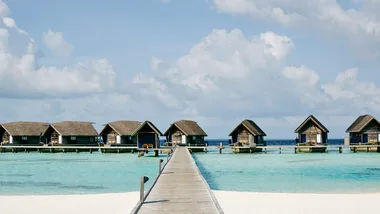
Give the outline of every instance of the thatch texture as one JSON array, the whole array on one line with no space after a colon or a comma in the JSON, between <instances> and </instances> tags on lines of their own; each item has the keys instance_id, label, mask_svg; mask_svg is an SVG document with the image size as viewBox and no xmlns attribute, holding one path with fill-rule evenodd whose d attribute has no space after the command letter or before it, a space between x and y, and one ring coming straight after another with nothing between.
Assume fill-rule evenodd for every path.
<instances>
[{"instance_id":1,"label":"thatch texture","mask_svg":"<svg viewBox=\"0 0 380 214\"><path fill-rule=\"evenodd\" d=\"M32 122L21 121L17 122L12 122L1 124L2 127L12 136L38 136L46 130L48 126L46 122Z\"/></svg>"},{"instance_id":2,"label":"thatch texture","mask_svg":"<svg viewBox=\"0 0 380 214\"><path fill-rule=\"evenodd\" d=\"M187 136L207 136L207 135L203 129L194 121L188 120L181 120L173 123L164 134L166 136L167 136L170 130L174 127L176 127Z\"/></svg>"},{"instance_id":3,"label":"thatch texture","mask_svg":"<svg viewBox=\"0 0 380 214\"><path fill-rule=\"evenodd\" d=\"M148 125L157 135L162 136L163 136L163 135L159 129L151 122L150 121L146 121L140 125L132 134L132 135L136 135L142 128Z\"/></svg>"},{"instance_id":4,"label":"thatch texture","mask_svg":"<svg viewBox=\"0 0 380 214\"><path fill-rule=\"evenodd\" d=\"M310 121L312 122L324 132L327 133L329 133L329 130L318 120L312 115L310 115L310 116L306 118L304 122L302 123L301 124L295 131L295 133L299 133L304 126Z\"/></svg>"},{"instance_id":5,"label":"thatch texture","mask_svg":"<svg viewBox=\"0 0 380 214\"><path fill-rule=\"evenodd\" d=\"M101 133L102 134L108 126L121 136L130 136L139 128L142 123L138 121L118 120L120 121L109 122L111 123L106 124Z\"/></svg>"},{"instance_id":6,"label":"thatch texture","mask_svg":"<svg viewBox=\"0 0 380 214\"><path fill-rule=\"evenodd\" d=\"M60 135L65 136L98 136L98 134L96 130L90 122L72 121L64 121L60 122L52 123L50 126L60 134Z\"/></svg>"},{"instance_id":7,"label":"thatch texture","mask_svg":"<svg viewBox=\"0 0 380 214\"><path fill-rule=\"evenodd\" d=\"M362 115L357 118L346 131L347 132L360 132L373 120L375 120L380 124L373 116L366 114L367 115Z\"/></svg>"},{"instance_id":8,"label":"thatch texture","mask_svg":"<svg viewBox=\"0 0 380 214\"><path fill-rule=\"evenodd\" d=\"M251 120L245 119L247 120L243 120L240 124L239 123L236 127L229 135L230 136L232 136L235 131L241 126L245 127L252 135L257 136L266 136L266 133L255 123Z\"/></svg>"}]
</instances>

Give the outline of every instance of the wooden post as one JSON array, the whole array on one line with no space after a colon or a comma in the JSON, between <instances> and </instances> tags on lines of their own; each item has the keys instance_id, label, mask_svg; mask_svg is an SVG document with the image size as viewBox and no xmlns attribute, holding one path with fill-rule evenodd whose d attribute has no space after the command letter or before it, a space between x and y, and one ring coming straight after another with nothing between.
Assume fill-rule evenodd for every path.
<instances>
[{"instance_id":1,"label":"wooden post","mask_svg":"<svg viewBox=\"0 0 380 214\"><path fill-rule=\"evenodd\" d=\"M342 153L343 149L343 147L339 147L339 153Z\"/></svg>"},{"instance_id":2,"label":"wooden post","mask_svg":"<svg viewBox=\"0 0 380 214\"><path fill-rule=\"evenodd\" d=\"M145 152L143 151L138 151L138 157L144 156Z\"/></svg>"},{"instance_id":3,"label":"wooden post","mask_svg":"<svg viewBox=\"0 0 380 214\"><path fill-rule=\"evenodd\" d=\"M144 180L144 176L141 177L140 190L140 202L142 203L144 199L144 182L145 184Z\"/></svg>"},{"instance_id":4,"label":"wooden post","mask_svg":"<svg viewBox=\"0 0 380 214\"><path fill-rule=\"evenodd\" d=\"M370 152L370 147L367 147L367 152Z\"/></svg>"},{"instance_id":5,"label":"wooden post","mask_svg":"<svg viewBox=\"0 0 380 214\"><path fill-rule=\"evenodd\" d=\"M354 153L356 153L357 149L357 147L354 147Z\"/></svg>"},{"instance_id":6,"label":"wooden post","mask_svg":"<svg viewBox=\"0 0 380 214\"><path fill-rule=\"evenodd\" d=\"M281 146L279 149L279 153L281 154Z\"/></svg>"},{"instance_id":7,"label":"wooden post","mask_svg":"<svg viewBox=\"0 0 380 214\"><path fill-rule=\"evenodd\" d=\"M159 159L159 173L157 174L161 174L162 169L162 165L163 159Z\"/></svg>"},{"instance_id":8,"label":"wooden post","mask_svg":"<svg viewBox=\"0 0 380 214\"><path fill-rule=\"evenodd\" d=\"M90 154L92 154L92 149L90 149Z\"/></svg>"},{"instance_id":9,"label":"wooden post","mask_svg":"<svg viewBox=\"0 0 380 214\"><path fill-rule=\"evenodd\" d=\"M297 147L295 147L295 155L297 152Z\"/></svg>"},{"instance_id":10,"label":"wooden post","mask_svg":"<svg viewBox=\"0 0 380 214\"><path fill-rule=\"evenodd\" d=\"M219 153L221 154L222 153L222 149L223 147L222 142L220 142Z\"/></svg>"},{"instance_id":11,"label":"wooden post","mask_svg":"<svg viewBox=\"0 0 380 214\"><path fill-rule=\"evenodd\" d=\"M154 157L158 157L158 153L159 151L158 150L154 150Z\"/></svg>"},{"instance_id":12,"label":"wooden post","mask_svg":"<svg viewBox=\"0 0 380 214\"><path fill-rule=\"evenodd\" d=\"M265 146L264 151L266 155L267 153L267 148Z\"/></svg>"},{"instance_id":13,"label":"wooden post","mask_svg":"<svg viewBox=\"0 0 380 214\"><path fill-rule=\"evenodd\" d=\"M79 151L77 147L76 149L76 153L79 153Z\"/></svg>"}]
</instances>

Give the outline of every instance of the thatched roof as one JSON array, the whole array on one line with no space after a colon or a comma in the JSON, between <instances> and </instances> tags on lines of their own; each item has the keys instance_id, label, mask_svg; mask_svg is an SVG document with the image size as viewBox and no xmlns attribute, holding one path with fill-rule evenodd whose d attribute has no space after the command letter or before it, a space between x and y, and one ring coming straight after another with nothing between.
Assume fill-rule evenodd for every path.
<instances>
[{"instance_id":1,"label":"thatched roof","mask_svg":"<svg viewBox=\"0 0 380 214\"><path fill-rule=\"evenodd\" d=\"M166 136L167 136L170 130L174 127L176 127L187 136L207 136L207 135L203 129L194 121L188 120L181 120L173 123L164 134Z\"/></svg>"},{"instance_id":2,"label":"thatched roof","mask_svg":"<svg viewBox=\"0 0 380 214\"><path fill-rule=\"evenodd\" d=\"M60 122L53 123L49 126L52 128L60 134L60 135L65 136L98 136L98 134L96 130L90 122L72 121L64 121Z\"/></svg>"},{"instance_id":3,"label":"thatched roof","mask_svg":"<svg viewBox=\"0 0 380 214\"><path fill-rule=\"evenodd\" d=\"M136 135L141 129L147 125L154 130L157 135L162 136L163 136L163 135L157 127L156 126L155 127L153 123L149 121L146 121L140 125L132 134L132 135Z\"/></svg>"},{"instance_id":4,"label":"thatched roof","mask_svg":"<svg viewBox=\"0 0 380 214\"><path fill-rule=\"evenodd\" d=\"M230 136L232 136L235 131L241 126L245 127L252 135L257 136L266 136L266 133L255 123L251 120L245 119L247 120L243 120L240 124L239 123L236 127L229 135Z\"/></svg>"},{"instance_id":5,"label":"thatched roof","mask_svg":"<svg viewBox=\"0 0 380 214\"><path fill-rule=\"evenodd\" d=\"M135 132L137 128L139 128L142 123L138 121L119 120L117 121L111 122L105 125L105 126L103 129L100 134L102 134L105 130L108 126L121 136L130 136Z\"/></svg>"},{"instance_id":6,"label":"thatched roof","mask_svg":"<svg viewBox=\"0 0 380 214\"><path fill-rule=\"evenodd\" d=\"M357 118L346 131L347 132L360 132L373 120L375 120L379 125L380 123L375 117L374 117L370 115L366 114L367 115L362 115Z\"/></svg>"},{"instance_id":7,"label":"thatched roof","mask_svg":"<svg viewBox=\"0 0 380 214\"><path fill-rule=\"evenodd\" d=\"M46 122L31 122L19 121L17 122L12 122L1 124L1 128L2 127L12 136L38 136L46 130L48 126Z\"/></svg>"},{"instance_id":8,"label":"thatched roof","mask_svg":"<svg viewBox=\"0 0 380 214\"><path fill-rule=\"evenodd\" d=\"M329 130L318 120L312 115L310 115L310 116L306 118L304 122L302 123L301 124L295 131L295 133L301 132L300 131L309 121L311 121L323 131L323 132L328 133L329 133Z\"/></svg>"}]
</instances>

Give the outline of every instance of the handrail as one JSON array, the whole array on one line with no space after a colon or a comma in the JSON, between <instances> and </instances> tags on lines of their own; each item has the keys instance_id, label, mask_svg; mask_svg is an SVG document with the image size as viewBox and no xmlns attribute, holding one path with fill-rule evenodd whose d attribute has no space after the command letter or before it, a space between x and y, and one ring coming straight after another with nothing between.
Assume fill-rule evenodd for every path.
<instances>
[{"instance_id":1,"label":"handrail","mask_svg":"<svg viewBox=\"0 0 380 214\"><path fill-rule=\"evenodd\" d=\"M176 149L176 147L172 147L172 152L167 156L168 158L166 162L163 166L162 168L159 172L155 179L149 188L146 192L145 197L144 195L143 201L138 201L138 202L132 210L131 213L132 214L138 213L138 212L142 205L145 201L148 196L155 185L166 166L168 164L172 157Z\"/></svg>"}]
</instances>

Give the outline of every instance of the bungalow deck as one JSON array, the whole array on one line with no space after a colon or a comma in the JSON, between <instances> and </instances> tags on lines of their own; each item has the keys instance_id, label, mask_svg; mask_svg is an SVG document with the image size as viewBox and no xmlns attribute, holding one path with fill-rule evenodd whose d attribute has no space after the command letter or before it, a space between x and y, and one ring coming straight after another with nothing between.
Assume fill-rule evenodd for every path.
<instances>
[{"instance_id":1,"label":"bungalow deck","mask_svg":"<svg viewBox=\"0 0 380 214\"><path fill-rule=\"evenodd\" d=\"M63 152L63 153L70 152L91 152L116 153L129 152L133 153L137 151L141 157L146 153L151 152L160 153L170 153L172 147L148 148L141 148L126 146L109 147L95 146L54 146L24 145L0 145L0 153L5 152L31 152L52 153ZM380 145L338 145L316 146L296 146L292 145L276 146L259 146L250 148L250 147L224 146L185 146L191 153L195 151L200 151L207 152L211 149L218 149L220 154L224 149L228 149L241 151L245 150L251 153L260 152L266 153L271 150L276 150L281 153L282 149L293 149L297 154L299 149L320 149L327 153L329 149L339 149L339 153L343 153L343 148L347 148L354 152L376 152L380 153ZM235 153L241 153L240 151Z\"/></svg>"}]
</instances>

